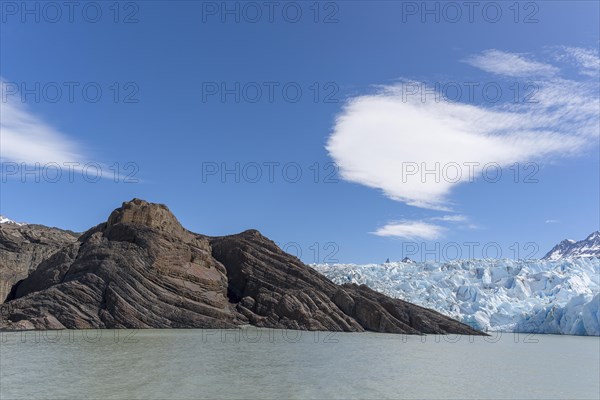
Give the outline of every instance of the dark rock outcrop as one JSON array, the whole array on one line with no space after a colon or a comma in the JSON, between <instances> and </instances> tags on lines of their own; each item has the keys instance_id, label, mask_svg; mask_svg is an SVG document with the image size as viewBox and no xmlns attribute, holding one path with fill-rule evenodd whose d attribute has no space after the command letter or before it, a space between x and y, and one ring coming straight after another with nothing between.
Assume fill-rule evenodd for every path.
<instances>
[{"instance_id":1,"label":"dark rock outcrop","mask_svg":"<svg viewBox=\"0 0 600 400\"><path fill-rule=\"evenodd\" d=\"M21 225L10 223L2 223L0 227L0 304L6 300L15 284L24 279L45 259L59 250L64 246L76 241L78 235L72 232L40 225Z\"/></svg>"},{"instance_id":2,"label":"dark rock outcrop","mask_svg":"<svg viewBox=\"0 0 600 400\"><path fill-rule=\"evenodd\" d=\"M0 306L0 329L126 328L231 328L246 324L263 327L356 332L365 330L394 333L439 333L482 334L467 326L433 311L377 293L365 286L348 285L338 286L281 249L254 229L226 237L209 237L186 231L165 206L134 199L113 212L107 221L86 232L75 242L70 242L43 260L29 276L13 288L11 300Z\"/></svg>"}]
</instances>

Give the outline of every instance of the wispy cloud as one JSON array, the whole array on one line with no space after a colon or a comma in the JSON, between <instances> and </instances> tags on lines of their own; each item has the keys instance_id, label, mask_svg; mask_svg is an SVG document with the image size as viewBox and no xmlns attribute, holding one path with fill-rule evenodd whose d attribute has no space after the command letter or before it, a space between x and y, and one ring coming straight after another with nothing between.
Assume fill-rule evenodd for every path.
<instances>
[{"instance_id":1,"label":"wispy cloud","mask_svg":"<svg viewBox=\"0 0 600 400\"><path fill-rule=\"evenodd\" d=\"M68 166L75 170L83 170L86 164L90 162L89 155L83 150L83 146L64 132L48 123L42 118L34 114L28 106L20 101L18 96L6 96L4 92L6 88L5 81L0 78L0 161L5 162L11 162L33 166L38 165L43 166L53 162L62 168ZM102 167L102 176L109 178L114 178L114 174L109 174L109 168L100 163L96 163Z\"/></svg>"},{"instance_id":2,"label":"wispy cloud","mask_svg":"<svg viewBox=\"0 0 600 400\"><path fill-rule=\"evenodd\" d=\"M83 161L84 157L79 145L62 133L28 111L24 105L2 102L0 105L1 109L0 118L0 128L2 132L0 140L1 157L3 161L9 161L30 164L38 163L43 164L53 162L59 163Z\"/></svg>"},{"instance_id":3,"label":"wispy cloud","mask_svg":"<svg viewBox=\"0 0 600 400\"><path fill-rule=\"evenodd\" d=\"M559 221L554 219L549 219L544 222L547 224L554 224L559 223Z\"/></svg>"},{"instance_id":4,"label":"wispy cloud","mask_svg":"<svg viewBox=\"0 0 600 400\"><path fill-rule=\"evenodd\" d=\"M597 49L589 49L577 47L568 47L561 47L554 53L557 60L568 62L576 66L581 74L587 75L593 77L598 77L600 74L600 58Z\"/></svg>"},{"instance_id":5,"label":"wispy cloud","mask_svg":"<svg viewBox=\"0 0 600 400\"><path fill-rule=\"evenodd\" d=\"M577 81L562 78L557 75L540 81L535 103L521 103L478 105L444 101L423 101L420 95L405 97L403 93L404 83L382 87L377 93L355 97L349 101L337 117L326 147L330 155L338 165L343 179L381 190L389 198L417 207L449 211L453 207L448 195L455 186L481 176L481 167L492 162L504 168L517 162L546 161L559 157L579 155L597 143L599 132L599 116L598 81L593 79ZM520 75L527 74L539 74L554 75L558 68L530 60L519 54L501 53L493 49L474 58L482 68L499 73ZM419 173L407 174L407 166L414 170L415 163L420 170L450 166L459 168L459 179L447 179ZM515 62L512 70L502 66L498 59Z\"/></svg>"},{"instance_id":6,"label":"wispy cloud","mask_svg":"<svg viewBox=\"0 0 600 400\"><path fill-rule=\"evenodd\" d=\"M387 237L402 238L412 240L433 240L441 237L445 230L446 229L438 225L432 224L422 221L394 221L396 222L391 222L379 228L374 232L371 233L378 236Z\"/></svg>"},{"instance_id":7,"label":"wispy cloud","mask_svg":"<svg viewBox=\"0 0 600 400\"><path fill-rule=\"evenodd\" d=\"M487 72L495 74L513 77L549 77L558 73L559 69L554 66L529 59L527 56L519 54L490 49L480 54L472 56L466 59L466 62Z\"/></svg>"},{"instance_id":8,"label":"wispy cloud","mask_svg":"<svg viewBox=\"0 0 600 400\"><path fill-rule=\"evenodd\" d=\"M384 237L389 237L402 238L412 240L432 240L440 238L448 228L439 224L441 223L458 224L460 229L477 229L477 226L470 224L465 224L469 219L466 215L455 214L453 215L445 215L437 217L431 217L424 220L406 220L392 221L370 233ZM432 223L433 220L437 223Z\"/></svg>"},{"instance_id":9,"label":"wispy cloud","mask_svg":"<svg viewBox=\"0 0 600 400\"><path fill-rule=\"evenodd\" d=\"M445 216L437 217L433 217L429 219L432 220L437 221L452 222L463 222L467 221L467 217L463 215L443 215Z\"/></svg>"}]
</instances>

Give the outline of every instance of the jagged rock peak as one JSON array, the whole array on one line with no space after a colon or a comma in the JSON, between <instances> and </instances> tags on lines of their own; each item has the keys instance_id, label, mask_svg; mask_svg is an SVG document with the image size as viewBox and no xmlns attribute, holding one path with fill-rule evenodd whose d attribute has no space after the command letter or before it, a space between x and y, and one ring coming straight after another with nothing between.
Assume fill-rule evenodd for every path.
<instances>
[{"instance_id":1,"label":"jagged rock peak","mask_svg":"<svg viewBox=\"0 0 600 400\"><path fill-rule=\"evenodd\" d=\"M592 233L585 239L578 241L567 239L563 240L549 251L542 259L551 260L556 260L568 258L580 258L593 257L600 258L600 231L596 231Z\"/></svg>"},{"instance_id":2,"label":"jagged rock peak","mask_svg":"<svg viewBox=\"0 0 600 400\"><path fill-rule=\"evenodd\" d=\"M151 203L141 199L135 198L130 201L123 203L121 207L114 210L110 215L107 222L107 227L109 228L119 223L143 225L153 229L156 229L175 234L184 232L185 230L171 211L163 204Z\"/></svg>"}]
</instances>

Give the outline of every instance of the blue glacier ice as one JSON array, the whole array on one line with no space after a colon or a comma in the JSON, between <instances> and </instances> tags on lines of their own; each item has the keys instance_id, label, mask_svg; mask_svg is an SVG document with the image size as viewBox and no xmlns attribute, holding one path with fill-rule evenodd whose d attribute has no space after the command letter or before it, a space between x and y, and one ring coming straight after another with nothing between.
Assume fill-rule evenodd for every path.
<instances>
[{"instance_id":1,"label":"blue glacier ice","mask_svg":"<svg viewBox=\"0 0 600 400\"><path fill-rule=\"evenodd\" d=\"M339 284L348 283L364 284L382 293L433 309L483 330L600 336L600 259L593 257L554 260L528 260L494 259L458 260L450 262L394 262L382 264L311 264L313 268Z\"/></svg>"}]
</instances>

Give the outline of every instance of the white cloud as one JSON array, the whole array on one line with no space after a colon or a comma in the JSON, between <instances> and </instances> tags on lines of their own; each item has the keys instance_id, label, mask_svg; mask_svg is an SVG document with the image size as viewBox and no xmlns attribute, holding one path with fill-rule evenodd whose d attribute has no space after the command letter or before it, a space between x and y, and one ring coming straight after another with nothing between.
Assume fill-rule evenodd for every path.
<instances>
[{"instance_id":1,"label":"white cloud","mask_svg":"<svg viewBox=\"0 0 600 400\"><path fill-rule=\"evenodd\" d=\"M443 101L422 101L420 96L403 96L404 83L384 87L378 93L352 98L337 117L326 147L330 155L340 168L340 174L343 179L381 190L389 198L417 207L442 210L451 210L452 203L448 198L451 191L456 185L482 177L482 166L494 163L505 169L517 162L549 161L556 157L575 156L597 144L599 120L598 82L594 80L574 81L552 76L541 82L535 97L536 103L476 105ZM515 59L522 60L518 69L533 71L541 68L536 64L514 54ZM437 169L437 173L427 175L426 170Z\"/></svg>"},{"instance_id":2,"label":"white cloud","mask_svg":"<svg viewBox=\"0 0 600 400\"><path fill-rule=\"evenodd\" d=\"M547 224L552 224L559 223L559 221L554 219L549 219L544 222Z\"/></svg>"},{"instance_id":3,"label":"white cloud","mask_svg":"<svg viewBox=\"0 0 600 400\"><path fill-rule=\"evenodd\" d=\"M468 219L466 216L462 215L443 215L445 216L437 217L433 217L429 219L436 221L451 222L464 222Z\"/></svg>"},{"instance_id":4,"label":"white cloud","mask_svg":"<svg viewBox=\"0 0 600 400\"><path fill-rule=\"evenodd\" d=\"M0 105L1 109L0 118L0 128L2 133L0 137L0 156L3 161L10 161L20 163L33 164L37 163L44 164L52 162L58 163L83 161L83 157L80 147L73 141L69 139L63 134L34 115L26 109L25 105L3 101Z\"/></svg>"},{"instance_id":5,"label":"white cloud","mask_svg":"<svg viewBox=\"0 0 600 400\"><path fill-rule=\"evenodd\" d=\"M38 165L42 168L46 165L51 163L60 168L65 168L80 171L85 171L90 160L80 144L32 112L26 104L20 101L20 96L10 96L5 93L7 87L4 80L0 79L0 160L4 163L12 162L32 166ZM94 161L94 165L101 167L100 176L106 178L115 178L108 166Z\"/></svg>"},{"instance_id":6,"label":"white cloud","mask_svg":"<svg viewBox=\"0 0 600 400\"><path fill-rule=\"evenodd\" d=\"M376 236L402 238L412 240L433 240L439 238L445 229L441 226L420 221L397 221L395 222L391 222L379 228L374 232L370 232Z\"/></svg>"},{"instance_id":7,"label":"white cloud","mask_svg":"<svg viewBox=\"0 0 600 400\"><path fill-rule=\"evenodd\" d=\"M439 224L435 224L426 221L438 221L444 223L450 223L454 224L468 221L468 216L456 214L454 215L445 215L438 217L432 217L425 220L408 220L392 221L381 227L371 234L384 237L393 237L414 240L431 240L440 238L447 229ZM474 225L470 224L465 225L461 224L459 228L474 229L478 228Z\"/></svg>"},{"instance_id":8,"label":"white cloud","mask_svg":"<svg viewBox=\"0 0 600 400\"><path fill-rule=\"evenodd\" d=\"M600 58L597 49L590 49L575 47L561 47L555 54L556 59L569 62L577 66L582 74L594 77L600 76Z\"/></svg>"},{"instance_id":9,"label":"white cloud","mask_svg":"<svg viewBox=\"0 0 600 400\"><path fill-rule=\"evenodd\" d=\"M492 49L487 50L480 54L472 56L466 59L466 62L487 72L512 77L533 77L531 76L546 77L553 76L558 72L558 68L551 65L531 60L520 54L512 53Z\"/></svg>"}]
</instances>

